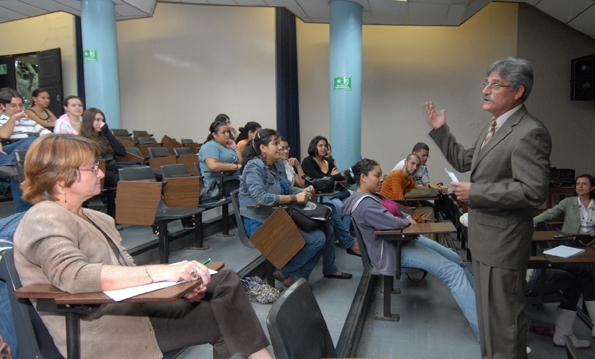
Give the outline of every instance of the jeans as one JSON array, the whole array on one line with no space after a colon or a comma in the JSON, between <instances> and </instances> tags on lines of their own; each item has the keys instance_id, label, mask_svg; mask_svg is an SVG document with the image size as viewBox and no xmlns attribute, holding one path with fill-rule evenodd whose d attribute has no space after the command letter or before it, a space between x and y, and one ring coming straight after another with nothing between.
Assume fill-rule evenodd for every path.
<instances>
[{"instance_id":1,"label":"jeans","mask_svg":"<svg viewBox=\"0 0 595 359\"><path fill-rule=\"evenodd\" d=\"M13 200L13 204L17 213L24 212L28 210L28 209L32 207L32 204L22 199L22 191L20 187L20 183L16 181L13 179L11 179L11 187Z\"/></svg>"},{"instance_id":2,"label":"jeans","mask_svg":"<svg viewBox=\"0 0 595 359\"><path fill-rule=\"evenodd\" d=\"M450 289L454 298L466 317L479 341L479 332L474 289L473 286L473 278L470 272L468 271L459 255L426 237L420 235L418 239L411 242L403 247L401 257L403 267L417 268L422 269L444 281Z\"/></svg>"},{"instance_id":3,"label":"jeans","mask_svg":"<svg viewBox=\"0 0 595 359\"><path fill-rule=\"evenodd\" d=\"M28 149L33 141L37 139L37 137L29 137L7 145L2 146L2 150L6 153L0 153L0 165L15 165L16 163L13 153L14 150L19 149Z\"/></svg>"},{"instance_id":4,"label":"jeans","mask_svg":"<svg viewBox=\"0 0 595 359\"><path fill-rule=\"evenodd\" d=\"M305 241L305 245L280 271L281 276L286 277L290 276L297 280L301 278L307 279L316 265L320 257L324 255L323 260L323 274L335 274L338 270L334 263L335 255L332 239L332 227L326 224L323 228L308 232L299 229ZM251 236L263 223L248 218L242 217L247 236Z\"/></svg>"},{"instance_id":5,"label":"jeans","mask_svg":"<svg viewBox=\"0 0 595 359\"><path fill-rule=\"evenodd\" d=\"M5 342L11 347L11 352L14 359L20 358L17 343L16 332L13 321L6 283L3 278L4 273L0 271L0 334ZM3 249L12 247L13 237L15 231L21 219L25 213L17 213L5 218L0 219L0 259Z\"/></svg>"},{"instance_id":6,"label":"jeans","mask_svg":"<svg viewBox=\"0 0 595 359\"><path fill-rule=\"evenodd\" d=\"M355 242L355 239L350 234L349 230L351 223L351 216L341 216L340 208L343 202L337 198L332 198L322 197L322 202L325 203L332 204L331 220L334 228L335 236L339 242L341 248L344 249L350 248Z\"/></svg>"},{"instance_id":7,"label":"jeans","mask_svg":"<svg viewBox=\"0 0 595 359\"><path fill-rule=\"evenodd\" d=\"M16 335L16 332L13 321L6 283L2 280L0 280L0 334L5 342L10 346L13 359L16 359L20 357L19 354Z\"/></svg>"}]
</instances>

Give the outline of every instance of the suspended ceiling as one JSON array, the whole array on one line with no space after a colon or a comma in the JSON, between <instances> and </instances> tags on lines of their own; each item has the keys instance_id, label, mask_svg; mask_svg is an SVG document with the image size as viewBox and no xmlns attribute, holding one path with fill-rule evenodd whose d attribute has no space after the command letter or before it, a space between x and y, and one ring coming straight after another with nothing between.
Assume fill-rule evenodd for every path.
<instances>
[{"instance_id":1,"label":"suspended ceiling","mask_svg":"<svg viewBox=\"0 0 595 359\"><path fill-rule=\"evenodd\" d=\"M367 25L455 26L460 25L488 4L492 0L409 0L405 1L387 0L349 0L361 5L363 9L363 23ZM242 6L285 7L303 21L309 23L329 23L329 4L328 0L112 0L115 4L116 20L151 16L158 2ZM595 0L496 0L502 2L527 3L595 40ZM80 16L81 0L0 0L0 23L61 11Z\"/></svg>"}]
</instances>

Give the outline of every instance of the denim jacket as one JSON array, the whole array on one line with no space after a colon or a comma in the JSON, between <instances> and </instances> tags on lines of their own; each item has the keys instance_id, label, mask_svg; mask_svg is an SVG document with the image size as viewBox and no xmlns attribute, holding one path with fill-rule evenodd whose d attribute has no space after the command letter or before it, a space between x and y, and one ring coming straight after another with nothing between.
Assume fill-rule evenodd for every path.
<instances>
[{"instance_id":1,"label":"denim jacket","mask_svg":"<svg viewBox=\"0 0 595 359\"><path fill-rule=\"evenodd\" d=\"M240 214L244 217L263 222L269 217L273 210L273 206L279 205L282 188L280 182L282 180L289 185L289 190L290 194L298 193L303 189L296 187L290 186L285 172L285 168L282 161L278 160L274 163L277 173L273 171L259 158L253 158L247 163L243 169L243 173L240 179L239 196ZM271 208L246 208L252 205L266 206Z\"/></svg>"}]
</instances>

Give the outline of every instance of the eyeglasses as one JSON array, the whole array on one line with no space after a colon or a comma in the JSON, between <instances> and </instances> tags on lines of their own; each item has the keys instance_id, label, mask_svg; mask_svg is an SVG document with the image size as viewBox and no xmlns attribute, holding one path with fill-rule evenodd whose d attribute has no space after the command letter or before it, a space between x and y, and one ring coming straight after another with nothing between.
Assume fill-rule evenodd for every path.
<instances>
[{"instance_id":1,"label":"eyeglasses","mask_svg":"<svg viewBox=\"0 0 595 359\"><path fill-rule=\"evenodd\" d=\"M99 166L99 162L95 162L95 163L91 169L76 168L78 169L76 170L83 171L93 171L96 175L98 174Z\"/></svg>"},{"instance_id":2,"label":"eyeglasses","mask_svg":"<svg viewBox=\"0 0 595 359\"><path fill-rule=\"evenodd\" d=\"M491 91L497 91L501 88L505 88L507 87L509 88L513 86L509 85L502 85L498 83L485 83L485 82L481 85L483 86L482 89L484 89L487 87L489 87Z\"/></svg>"},{"instance_id":3,"label":"eyeglasses","mask_svg":"<svg viewBox=\"0 0 595 359\"><path fill-rule=\"evenodd\" d=\"M282 147L281 146L280 151L285 151L289 152L290 151L290 147Z\"/></svg>"},{"instance_id":4,"label":"eyeglasses","mask_svg":"<svg viewBox=\"0 0 595 359\"><path fill-rule=\"evenodd\" d=\"M11 103L7 104L8 107L15 108L24 108L24 104L22 103L18 104Z\"/></svg>"}]
</instances>

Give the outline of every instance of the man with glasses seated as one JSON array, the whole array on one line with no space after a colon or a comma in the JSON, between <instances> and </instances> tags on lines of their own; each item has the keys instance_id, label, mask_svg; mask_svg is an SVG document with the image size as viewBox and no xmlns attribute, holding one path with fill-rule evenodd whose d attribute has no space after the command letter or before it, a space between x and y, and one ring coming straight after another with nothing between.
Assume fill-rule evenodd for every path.
<instances>
[{"instance_id":1,"label":"man with glasses seated","mask_svg":"<svg viewBox=\"0 0 595 359\"><path fill-rule=\"evenodd\" d=\"M18 181L18 173L16 168L16 164L13 152L18 149L27 149L34 140L39 136L51 133L51 132L31 119L27 118L24 110L23 97L16 91L9 88L0 89L0 110L4 113L0 115L0 138L6 139L17 140L17 141L4 146L0 146L0 176L2 176L10 178L14 204L18 213L26 210L31 206L26 202L21 199L21 192Z\"/></svg>"}]
</instances>

